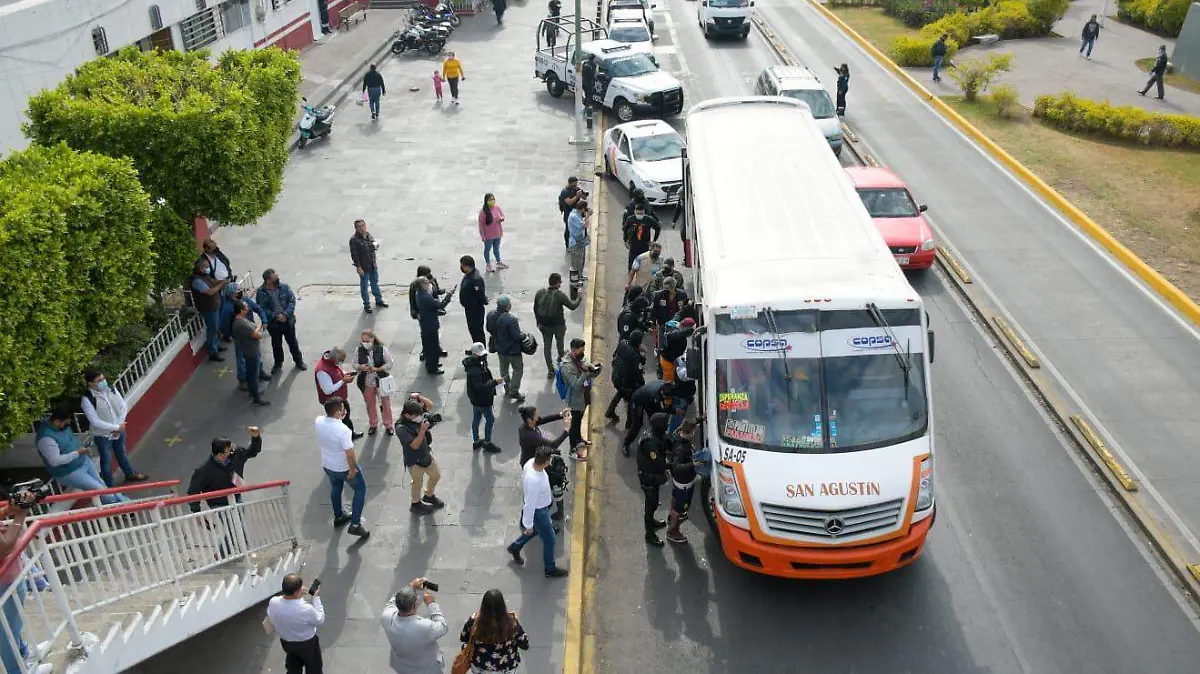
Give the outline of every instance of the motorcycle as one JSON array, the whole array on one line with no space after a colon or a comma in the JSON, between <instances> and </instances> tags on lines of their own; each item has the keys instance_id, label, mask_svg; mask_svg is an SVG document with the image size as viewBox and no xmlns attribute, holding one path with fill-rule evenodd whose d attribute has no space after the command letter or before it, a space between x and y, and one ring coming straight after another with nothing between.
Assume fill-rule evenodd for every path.
<instances>
[{"instance_id":1,"label":"motorcycle","mask_svg":"<svg viewBox=\"0 0 1200 674\"><path fill-rule=\"evenodd\" d=\"M437 34L442 40L447 40L454 29L449 22L434 22L424 19L417 19L410 22L410 27L416 27L425 30L431 31Z\"/></svg>"},{"instance_id":2,"label":"motorcycle","mask_svg":"<svg viewBox=\"0 0 1200 674\"><path fill-rule=\"evenodd\" d=\"M336 106L324 106L320 108L315 108L307 103L307 98L302 98L301 106L304 112L298 125L300 136L298 144L298 148L304 148L310 140L317 140L327 138L332 130L332 122L335 116Z\"/></svg>"},{"instance_id":3,"label":"motorcycle","mask_svg":"<svg viewBox=\"0 0 1200 674\"><path fill-rule=\"evenodd\" d=\"M450 23L454 27L459 27L461 20L452 7L446 3L441 3L432 9L424 5L419 5L414 8L410 17L415 16L426 18L436 21L445 21Z\"/></svg>"},{"instance_id":4,"label":"motorcycle","mask_svg":"<svg viewBox=\"0 0 1200 674\"><path fill-rule=\"evenodd\" d=\"M446 41L437 31L413 26L402 32L398 30L394 35L394 40L391 46L391 52L398 55L408 50L417 50L422 49L432 55L439 53L445 47Z\"/></svg>"}]
</instances>

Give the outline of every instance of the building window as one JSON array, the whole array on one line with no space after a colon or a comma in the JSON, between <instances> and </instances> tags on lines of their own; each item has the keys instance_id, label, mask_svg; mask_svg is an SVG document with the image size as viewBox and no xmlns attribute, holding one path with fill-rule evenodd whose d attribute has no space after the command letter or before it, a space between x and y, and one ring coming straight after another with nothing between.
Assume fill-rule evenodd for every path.
<instances>
[{"instance_id":1,"label":"building window","mask_svg":"<svg viewBox=\"0 0 1200 674\"><path fill-rule=\"evenodd\" d=\"M105 30L103 27L98 26L92 29L92 36L94 48L97 54L97 55L104 56L110 51Z\"/></svg>"},{"instance_id":2,"label":"building window","mask_svg":"<svg viewBox=\"0 0 1200 674\"><path fill-rule=\"evenodd\" d=\"M213 10L207 9L181 21L179 25L184 51L195 51L215 42L223 36L217 19Z\"/></svg>"},{"instance_id":3,"label":"building window","mask_svg":"<svg viewBox=\"0 0 1200 674\"><path fill-rule=\"evenodd\" d=\"M249 25L251 20L248 0L227 0L218 6L223 26L223 31L225 35L231 34Z\"/></svg>"},{"instance_id":4,"label":"building window","mask_svg":"<svg viewBox=\"0 0 1200 674\"><path fill-rule=\"evenodd\" d=\"M162 29L163 25L160 9L156 4L149 7L149 15L151 28L155 31Z\"/></svg>"}]
</instances>

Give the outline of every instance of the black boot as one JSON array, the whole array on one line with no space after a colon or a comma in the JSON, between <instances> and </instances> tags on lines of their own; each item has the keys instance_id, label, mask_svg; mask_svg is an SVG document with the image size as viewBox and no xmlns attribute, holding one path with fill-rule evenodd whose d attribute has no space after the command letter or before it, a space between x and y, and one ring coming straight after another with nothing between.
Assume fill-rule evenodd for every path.
<instances>
[{"instance_id":1,"label":"black boot","mask_svg":"<svg viewBox=\"0 0 1200 674\"><path fill-rule=\"evenodd\" d=\"M663 541L652 531L647 531L645 535L646 543L652 546L661 548L665 545Z\"/></svg>"}]
</instances>

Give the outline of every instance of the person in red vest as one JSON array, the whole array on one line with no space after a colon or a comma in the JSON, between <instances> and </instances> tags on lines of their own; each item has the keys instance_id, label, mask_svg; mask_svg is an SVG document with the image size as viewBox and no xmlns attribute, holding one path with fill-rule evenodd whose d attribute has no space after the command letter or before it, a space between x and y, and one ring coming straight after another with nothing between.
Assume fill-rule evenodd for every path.
<instances>
[{"instance_id":1,"label":"person in red vest","mask_svg":"<svg viewBox=\"0 0 1200 674\"><path fill-rule=\"evenodd\" d=\"M354 381L356 375L353 371L348 373L342 370L340 366L346 360L347 354L341 347L335 347L324 352L314 369L318 400L321 405L332 398L340 398L345 408L345 415L341 421L351 430L353 441L363 437L363 433L354 431L354 425L350 417L350 408L348 400L348 384Z\"/></svg>"}]
</instances>

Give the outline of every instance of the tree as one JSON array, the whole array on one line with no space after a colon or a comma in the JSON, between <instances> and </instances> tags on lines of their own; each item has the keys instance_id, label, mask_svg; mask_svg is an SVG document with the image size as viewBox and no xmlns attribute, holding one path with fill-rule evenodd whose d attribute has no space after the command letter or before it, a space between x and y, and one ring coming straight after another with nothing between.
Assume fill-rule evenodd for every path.
<instances>
[{"instance_id":1,"label":"tree","mask_svg":"<svg viewBox=\"0 0 1200 674\"><path fill-rule=\"evenodd\" d=\"M34 146L0 161L0 287L6 289L0 295L0 370L0 445L25 432L61 391L61 382L88 364L101 348L111 343L122 326L141 317L154 272L152 265L151 203L130 161L78 152L62 144L51 147Z\"/></svg>"},{"instance_id":2,"label":"tree","mask_svg":"<svg viewBox=\"0 0 1200 674\"><path fill-rule=\"evenodd\" d=\"M992 55L987 61L976 59L967 59L956 63L948 72L963 91L965 100L973 103L977 98L979 92L986 91L991 81L1001 72L1005 72L1011 70L1011 55L1007 54Z\"/></svg>"},{"instance_id":3,"label":"tree","mask_svg":"<svg viewBox=\"0 0 1200 674\"><path fill-rule=\"evenodd\" d=\"M200 215L231 226L252 223L270 210L281 188L289 137L299 95L300 68L294 54L276 49L225 52L213 67L206 52L142 51L130 46L112 57L86 63L55 89L44 91L30 99L26 135L39 144L63 142L76 149L131 159L146 190L179 217L158 219L155 226L159 242L183 242L182 232L165 232L171 226L184 226L190 238L194 219ZM170 263L157 276L157 290L177 287L188 275ZM181 256L173 249L159 258L172 263Z\"/></svg>"}]
</instances>

